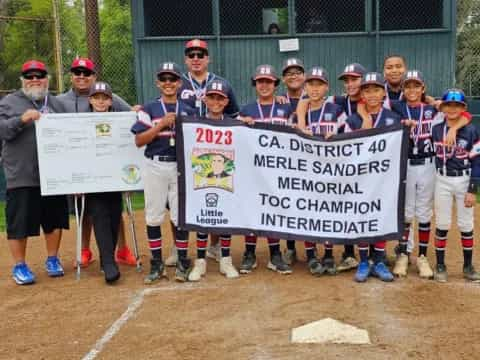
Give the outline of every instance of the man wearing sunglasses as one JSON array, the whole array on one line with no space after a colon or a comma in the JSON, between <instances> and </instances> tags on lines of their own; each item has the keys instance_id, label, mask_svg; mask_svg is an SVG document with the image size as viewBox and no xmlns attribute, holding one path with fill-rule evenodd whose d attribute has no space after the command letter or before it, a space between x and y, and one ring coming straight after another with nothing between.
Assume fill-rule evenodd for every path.
<instances>
[{"instance_id":1,"label":"man wearing sunglasses","mask_svg":"<svg viewBox=\"0 0 480 360\"><path fill-rule=\"evenodd\" d=\"M182 77L182 86L179 92L181 99L192 108L194 108L199 116L206 116L206 107L203 101L205 94L205 90L208 84L215 80L219 80L225 82L228 86L229 90L228 94L229 102L224 112L230 117L236 118L238 115L239 108L231 86L226 80L213 73L208 72L209 58L208 46L206 41L194 39L187 42L185 48L185 63L188 70Z\"/></svg>"},{"instance_id":2,"label":"man wearing sunglasses","mask_svg":"<svg viewBox=\"0 0 480 360\"><path fill-rule=\"evenodd\" d=\"M48 256L45 263L47 274L51 277L63 276L64 272L58 256L62 230L69 228L68 209L66 196L41 196L38 163L38 158L34 122L39 120L42 113L57 113L66 112L63 106L48 90L49 81L48 72L44 63L36 60L30 60L23 64L20 77L22 88L0 100L0 139L3 143L3 165L5 173L7 189L6 200L6 213L7 237L9 246L15 265L12 270L12 276L15 282L20 285L35 283L36 277L26 263L26 249L28 237L39 235L41 226L45 235L47 252Z\"/></svg>"},{"instance_id":3,"label":"man wearing sunglasses","mask_svg":"<svg viewBox=\"0 0 480 360\"><path fill-rule=\"evenodd\" d=\"M91 87L95 84L96 80L95 64L89 58L77 58L73 60L70 68L72 88L65 93L56 97L63 103L67 113L79 113L90 112L89 94ZM116 253L116 261L123 264L134 266L136 265L136 259L126 244L123 217L122 217L120 225L118 244L118 249ZM82 247L81 266L85 267L94 261L92 252L90 248L90 243L92 227L91 221L88 217L84 217L82 237ZM112 111L131 111L130 105L117 95L113 93L112 100Z\"/></svg>"}]
</instances>

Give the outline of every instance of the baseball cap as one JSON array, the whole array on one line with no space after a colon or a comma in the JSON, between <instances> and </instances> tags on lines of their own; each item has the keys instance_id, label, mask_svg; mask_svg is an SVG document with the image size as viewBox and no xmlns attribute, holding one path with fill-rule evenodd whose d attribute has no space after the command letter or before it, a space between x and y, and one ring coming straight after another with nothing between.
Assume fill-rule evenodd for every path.
<instances>
[{"instance_id":1,"label":"baseball cap","mask_svg":"<svg viewBox=\"0 0 480 360\"><path fill-rule=\"evenodd\" d=\"M207 85L205 95L213 94L217 94L222 96L226 98L228 98L228 85L224 82L220 80L216 80L212 81Z\"/></svg>"},{"instance_id":2,"label":"baseball cap","mask_svg":"<svg viewBox=\"0 0 480 360\"><path fill-rule=\"evenodd\" d=\"M459 89L447 89L442 96L442 104L449 103L458 103L462 104L466 106L465 95L463 91Z\"/></svg>"},{"instance_id":3,"label":"baseball cap","mask_svg":"<svg viewBox=\"0 0 480 360\"><path fill-rule=\"evenodd\" d=\"M325 69L321 67L315 66L310 69L309 70L306 75L306 81L317 79L327 84L329 83L328 79L328 75Z\"/></svg>"},{"instance_id":4,"label":"baseball cap","mask_svg":"<svg viewBox=\"0 0 480 360\"><path fill-rule=\"evenodd\" d=\"M78 68L82 68L92 71L90 72L95 72L95 65L92 60L91 60L87 58L77 58L73 60L70 70L72 70Z\"/></svg>"},{"instance_id":5,"label":"baseball cap","mask_svg":"<svg viewBox=\"0 0 480 360\"><path fill-rule=\"evenodd\" d=\"M104 94L112 98L113 95L112 90L109 84L105 82L95 82L90 89L89 93L89 97L99 93Z\"/></svg>"},{"instance_id":6,"label":"baseball cap","mask_svg":"<svg viewBox=\"0 0 480 360\"><path fill-rule=\"evenodd\" d=\"M276 82L275 83L276 87L279 83L279 79L273 66L268 64L264 64L262 65L257 66L255 74L252 78L253 83L254 82L259 79L269 79Z\"/></svg>"},{"instance_id":7,"label":"baseball cap","mask_svg":"<svg viewBox=\"0 0 480 360\"><path fill-rule=\"evenodd\" d=\"M165 73L171 74L179 78L181 77L181 71L180 66L173 62L164 62L162 63L161 63L157 71L157 76L158 76Z\"/></svg>"},{"instance_id":8,"label":"baseball cap","mask_svg":"<svg viewBox=\"0 0 480 360\"><path fill-rule=\"evenodd\" d=\"M416 70L408 70L403 80L403 83L405 83L409 81L415 81L421 83L423 86L424 82L425 84L423 75L420 71Z\"/></svg>"},{"instance_id":9,"label":"baseball cap","mask_svg":"<svg viewBox=\"0 0 480 360\"><path fill-rule=\"evenodd\" d=\"M284 60L282 68L282 75L286 74L285 73L289 68L296 67L302 70L303 73L305 70L303 62L300 59L296 58L289 58L285 60Z\"/></svg>"},{"instance_id":10,"label":"baseball cap","mask_svg":"<svg viewBox=\"0 0 480 360\"><path fill-rule=\"evenodd\" d=\"M363 77L363 76L366 72L366 70L361 64L357 63L353 63L348 65L347 65L341 74L339 75L338 80L344 80L345 76Z\"/></svg>"},{"instance_id":11,"label":"baseball cap","mask_svg":"<svg viewBox=\"0 0 480 360\"><path fill-rule=\"evenodd\" d=\"M199 39L191 39L193 40L188 41L185 46L185 54L186 54L190 51L195 49L204 51L204 52L208 54L208 46L207 42Z\"/></svg>"},{"instance_id":12,"label":"baseball cap","mask_svg":"<svg viewBox=\"0 0 480 360\"><path fill-rule=\"evenodd\" d=\"M31 71L36 71L44 73L48 73L47 69L44 63L37 60L29 60L23 64L21 70L22 74L25 74Z\"/></svg>"},{"instance_id":13,"label":"baseball cap","mask_svg":"<svg viewBox=\"0 0 480 360\"><path fill-rule=\"evenodd\" d=\"M375 85L379 86L383 88L385 83L383 76L380 73L376 72L368 72L364 74L361 83L360 87L364 87L368 85Z\"/></svg>"}]
</instances>

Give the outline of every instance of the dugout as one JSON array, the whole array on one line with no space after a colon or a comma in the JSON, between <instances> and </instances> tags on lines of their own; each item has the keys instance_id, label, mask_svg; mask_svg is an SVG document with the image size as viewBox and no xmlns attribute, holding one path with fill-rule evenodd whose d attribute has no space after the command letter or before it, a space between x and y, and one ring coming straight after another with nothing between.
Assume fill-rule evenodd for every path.
<instances>
[{"instance_id":1,"label":"dugout","mask_svg":"<svg viewBox=\"0 0 480 360\"><path fill-rule=\"evenodd\" d=\"M139 102L143 102L158 95L153 83L153 75L159 63L166 60L173 60L183 65L183 47L186 40L199 36L209 42L211 62L210 70L227 78L232 84L241 104L255 96L249 80L257 64L270 63L279 69L284 58L295 56L303 59L307 67L314 65L324 66L329 71L331 92L341 92L341 85L335 78L347 63L360 62L370 70L381 69L384 56L391 53L403 54L407 58L410 68L417 68L423 71L431 94L439 95L442 90L454 84L456 35L456 3L452 0L399 0L395 1L377 0L348 0L335 2L323 0L179 0L166 2L154 0L132 1L133 34L134 38L136 81ZM279 43L281 39L298 39L299 45L298 51L280 52ZM267 30L270 23L278 23L280 34L268 34Z\"/></svg>"}]
</instances>

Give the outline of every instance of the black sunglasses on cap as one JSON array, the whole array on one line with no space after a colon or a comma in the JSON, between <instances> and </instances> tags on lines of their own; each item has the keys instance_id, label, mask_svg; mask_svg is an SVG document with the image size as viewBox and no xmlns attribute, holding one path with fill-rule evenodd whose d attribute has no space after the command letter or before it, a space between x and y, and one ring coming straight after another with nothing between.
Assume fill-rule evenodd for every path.
<instances>
[{"instance_id":1,"label":"black sunglasses on cap","mask_svg":"<svg viewBox=\"0 0 480 360\"><path fill-rule=\"evenodd\" d=\"M160 74L162 75L158 75L157 78L160 82L170 82L172 83L178 81L179 78L175 76L171 75L166 75Z\"/></svg>"},{"instance_id":2,"label":"black sunglasses on cap","mask_svg":"<svg viewBox=\"0 0 480 360\"><path fill-rule=\"evenodd\" d=\"M28 73L23 75L23 78L27 80L40 79L44 79L48 76L47 75L46 73Z\"/></svg>"},{"instance_id":3,"label":"black sunglasses on cap","mask_svg":"<svg viewBox=\"0 0 480 360\"><path fill-rule=\"evenodd\" d=\"M86 77L92 76L93 72L89 70L83 69L77 68L79 69L72 69L71 71L75 76L79 76L83 74Z\"/></svg>"},{"instance_id":4,"label":"black sunglasses on cap","mask_svg":"<svg viewBox=\"0 0 480 360\"><path fill-rule=\"evenodd\" d=\"M203 59L206 55L206 53L204 52L191 52L187 54L187 57L191 59L194 59L196 57L199 59Z\"/></svg>"}]
</instances>

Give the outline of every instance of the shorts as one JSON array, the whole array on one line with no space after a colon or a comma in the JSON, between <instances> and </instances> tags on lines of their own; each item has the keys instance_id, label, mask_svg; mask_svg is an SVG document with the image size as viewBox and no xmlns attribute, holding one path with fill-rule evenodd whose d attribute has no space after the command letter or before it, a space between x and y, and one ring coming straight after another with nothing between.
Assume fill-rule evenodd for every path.
<instances>
[{"instance_id":1,"label":"shorts","mask_svg":"<svg viewBox=\"0 0 480 360\"><path fill-rule=\"evenodd\" d=\"M7 239L23 239L32 236L39 236L41 227L44 233L48 234L52 232L56 229L69 229L69 221L67 197L65 195L45 196L41 196L40 187L24 187L20 188L10 189L6 191L6 213Z\"/></svg>"}]
</instances>

